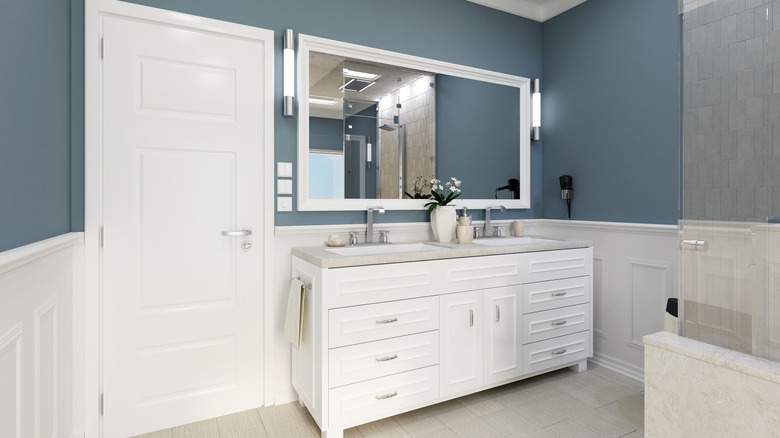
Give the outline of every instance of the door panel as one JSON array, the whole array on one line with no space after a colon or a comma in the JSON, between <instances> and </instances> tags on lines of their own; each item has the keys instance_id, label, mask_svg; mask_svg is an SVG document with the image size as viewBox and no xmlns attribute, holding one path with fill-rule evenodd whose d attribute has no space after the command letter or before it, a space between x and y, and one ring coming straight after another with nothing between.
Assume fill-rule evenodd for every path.
<instances>
[{"instance_id":1,"label":"door panel","mask_svg":"<svg viewBox=\"0 0 780 438\"><path fill-rule=\"evenodd\" d=\"M488 289L484 291L485 301L485 383L489 384L513 378L522 375L522 361L521 357L522 341L519 324L522 313L521 306L522 286L514 286Z\"/></svg>"},{"instance_id":2,"label":"door panel","mask_svg":"<svg viewBox=\"0 0 780 438\"><path fill-rule=\"evenodd\" d=\"M483 330L482 313L483 301L482 290L440 296L441 313L440 318L440 374L441 382L440 386L441 396L459 393L482 386L483 382Z\"/></svg>"},{"instance_id":3,"label":"door panel","mask_svg":"<svg viewBox=\"0 0 780 438\"><path fill-rule=\"evenodd\" d=\"M103 18L103 229L103 347L104 435L108 437L134 435L262 406L262 344L263 189L264 101L273 97L265 96L264 59L273 35L252 39L137 19L109 16ZM223 236L222 231L254 230L251 236Z\"/></svg>"}]
</instances>

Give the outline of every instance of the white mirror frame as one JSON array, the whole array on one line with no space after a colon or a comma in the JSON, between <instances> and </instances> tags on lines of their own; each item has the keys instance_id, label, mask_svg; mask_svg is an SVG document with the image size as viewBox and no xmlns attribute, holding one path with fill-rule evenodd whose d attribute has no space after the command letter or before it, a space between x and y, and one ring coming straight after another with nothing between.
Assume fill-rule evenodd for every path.
<instances>
[{"instance_id":1,"label":"white mirror frame","mask_svg":"<svg viewBox=\"0 0 780 438\"><path fill-rule=\"evenodd\" d=\"M298 123L298 211L346 211L365 210L372 206L380 205L389 210L422 210L427 200L395 199L309 199L309 104L309 53L312 51L408 68L515 87L520 90L520 145L520 159L518 164L520 172L520 188L519 199L457 199L452 205L474 209L482 209L499 203L509 209L529 209L531 204L530 195L530 116L530 79L522 77L439 61L312 36L299 33L298 38L297 67ZM437 143L437 155L441 151ZM469 181L463 181L467 187Z\"/></svg>"}]
</instances>

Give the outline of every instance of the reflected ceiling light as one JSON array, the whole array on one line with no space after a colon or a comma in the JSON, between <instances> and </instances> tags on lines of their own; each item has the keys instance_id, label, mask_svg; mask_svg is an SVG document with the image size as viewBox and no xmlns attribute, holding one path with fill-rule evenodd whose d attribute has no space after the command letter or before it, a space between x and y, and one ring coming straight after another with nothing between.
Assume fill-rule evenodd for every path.
<instances>
[{"instance_id":1,"label":"reflected ceiling light","mask_svg":"<svg viewBox=\"0 0 780 438\"><path fill-rule=\"evenodd\" d=\"M311 104L326 105L334 105L338 102L337 101L336 99L329 98L315 97L311 97L310 95L309 99L309 103Z\"/></svg>"},{"instance_id":2,"label":"reflected ceiling light","mask_svg":"<svg viewBox=\"0 0 780 438\"><path fill-rule=\"evenodd\" d=\"M345 84L338 88L347 91L354 91L361 92L375 84L375 82L371 82L352 78Z\"/></svg>"},{"instance_id":3,"label":"reflected ceiling light","mask_svg":"<svg viewBox=\"0 0 780 438\"><path fill-rule=\"evenodd\" d=\"M541 94L540 79L534 79L532 83L532 131L531 138L536 141L540 140L541 116Z\"/></svg>"},{"instance_id":4,"label":"reflected ceiling light","mask_svg":"<svg viewBox=\"0 0 780 438\"><path fill-rule=\"evenodd\" d=\"M352 70L346 69L348 68L343 68L343 76L348 78L361 79L367 81L376 81L381 75Z\"/></svg>"},{"instance_id":5,"label":"reflected ceiling light","mask_svg":"<svg viewBox=\"0 0 780 438\"><path fill-rule=\"evenodd\" d=\"M292 29L285 29L283 37L283 99L283 115L286 117L292 117L294 114L294 107L295 67L294 54L295 46L294 33Z\"/></svg>"}]
</instances>

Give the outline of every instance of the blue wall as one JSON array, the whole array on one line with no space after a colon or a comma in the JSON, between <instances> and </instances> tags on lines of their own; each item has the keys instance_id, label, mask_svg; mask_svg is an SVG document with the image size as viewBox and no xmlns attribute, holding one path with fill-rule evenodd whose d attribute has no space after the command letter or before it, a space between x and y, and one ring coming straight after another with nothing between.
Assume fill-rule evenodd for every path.
<instances>
[{"instance_id":1,"label":"blue wall","mask_svg":"<svg viewBox=\"0 0 780 438\"><path fill-rule=\"evenodd\" d=\"M590 0L543 24L542 134L544 141L543 164L543 218L566 218L566 205L560 198L559 175L573 175L574 198L572 204L572 219L583 220L676 224L678 218L679 90L678 70L679 50L678 0Z\"/></svg>"},{"instance_id":2,"label":"blue wall","mask_svg":"<svg viewBox=\"0 0 780 438\"><path fill-rule=\"evenodd\" d=\"M3 3L0 19L0 51L3 61L0 89L0 251L6 250L65 233L71 231L71 6L69 1L21 0L8 0Z\"/></svg>"},{"instance_id":3,"label":"blue wall","mask_svg":"<svg viewBox=\"0 0 780 438\"><path fill-rule=\"evenodd\" d=\"M261 0L250 1L242 0L133 0L137 3L269 29L275 31L277 47L281 47L283 29L290 28L302 33L460 64L527 77L540 77L542 61L541 23L525 19L461 0L397 0L391 3L356 0L294 0L283 1ZM278 111L275 123L275 160L296 163L297 118L281 118L282 54L280 49L276 55L275 107ZM276 225L328 224L336 223L364 223L366 212L295 212L275 214ZM392 210L376 219L385 222L426 221L430 219L426 210L401 212ZM530 217L541 213L540 199L533 199L534 210L507 213L505 217ZM541 152L532 156L532 166L541 168ZM297 193L297 180L293 190Z\"/></svg>"}]
</instances>

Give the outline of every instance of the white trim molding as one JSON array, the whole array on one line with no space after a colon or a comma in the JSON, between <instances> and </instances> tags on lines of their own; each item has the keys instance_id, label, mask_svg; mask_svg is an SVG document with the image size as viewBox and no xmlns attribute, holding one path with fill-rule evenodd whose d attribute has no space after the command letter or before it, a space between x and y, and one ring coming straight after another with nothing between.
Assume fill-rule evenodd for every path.
<instances>
[{"instance_id":1,"label":"white trim molding","mask_svg":"<svg viewBox=\"0 0 780 438\"><path fill-rule=\"evenodd\" d=\"M587 0L548 0L540 4L539 0L534 1L522 0L467 0L469 1L487 7L523 17L539 22L543 22L560 14L576 6L585 2Z\"/></svg>"}]
</instances>

